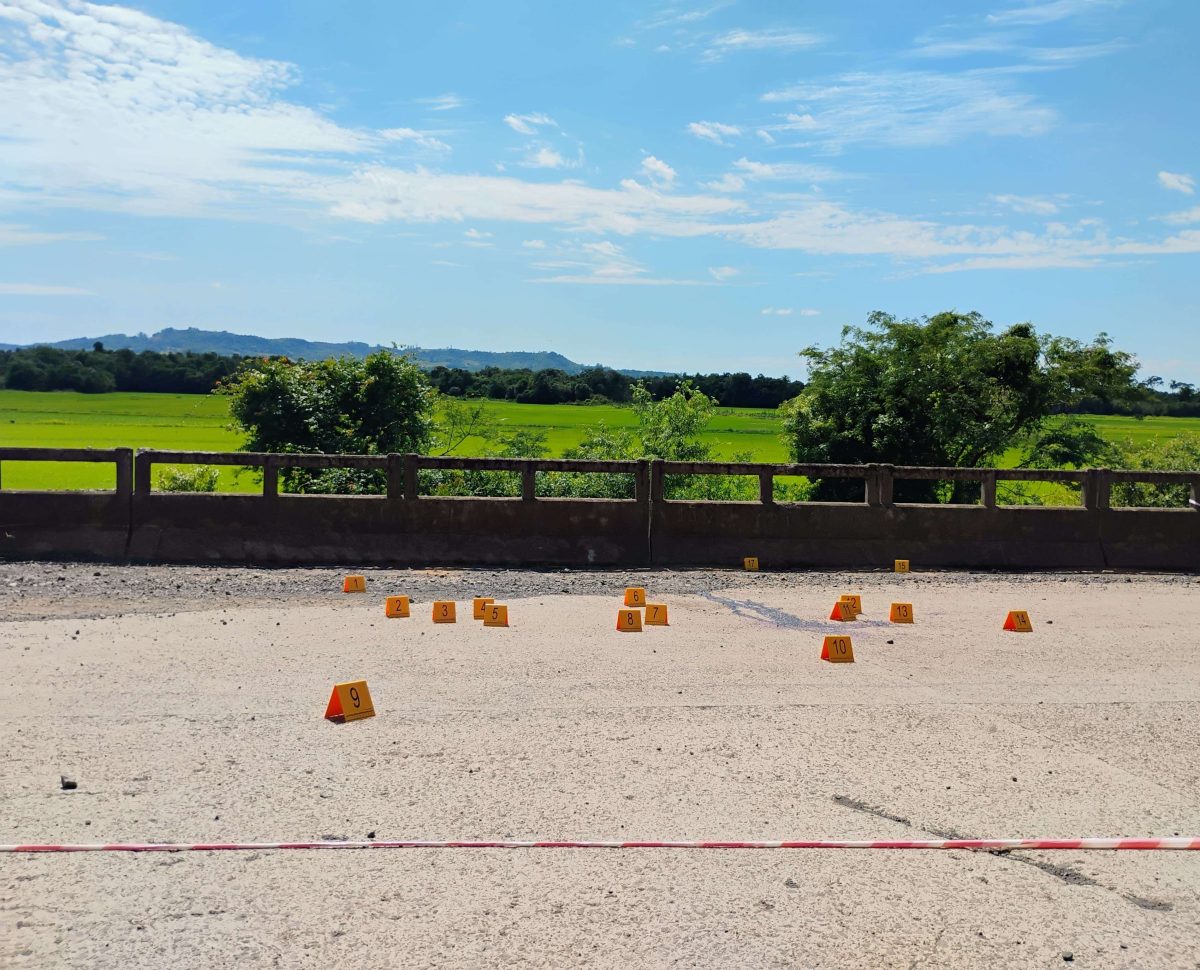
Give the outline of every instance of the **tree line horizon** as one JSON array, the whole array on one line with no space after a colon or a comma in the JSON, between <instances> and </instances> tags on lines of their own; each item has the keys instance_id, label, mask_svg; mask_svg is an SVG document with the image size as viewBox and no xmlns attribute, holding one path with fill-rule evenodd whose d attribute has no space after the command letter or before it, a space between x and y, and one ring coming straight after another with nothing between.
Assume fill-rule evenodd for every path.
<instances>
[{"instance_id":1,"label":"tree line horizon","mask_svg":"<svg viewBox=\"0 0 1200 970\"><path fill-rule=\"evenodd\" d=\"M442 395L466 399L475 398L533 404L632 404L635 386L644 387L653 401L667 399L684 379L722 407L774 410L800 395L809 382L737 372L632 377L612 368L593 366L573 375L561 370L487 367L477 371L439 366L422 370L431 386ZM0 387L15 390L44 391L74 391L91 394L122 392L207 394L262 359L289 360L191 351L179 352L108 350L99 341L89 350L69 350L41 345L0 351ZM1131 379L1120 395L1082 395L1071 402L1070 413L1109 415L1200 417L1200 396L1194 384L1151 377L1139 382ZM813 363L806 350L800 354ZM1115 351L1134 361L1132 355ZM857 329L845 328L844 335Z\"/></svg>"}]
</instances>

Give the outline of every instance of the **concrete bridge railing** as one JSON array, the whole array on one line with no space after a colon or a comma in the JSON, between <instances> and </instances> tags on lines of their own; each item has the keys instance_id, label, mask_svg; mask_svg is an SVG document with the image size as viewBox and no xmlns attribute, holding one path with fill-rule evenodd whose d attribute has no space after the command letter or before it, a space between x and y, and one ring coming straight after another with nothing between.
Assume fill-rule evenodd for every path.
<instances>
[{"instance_id":1,"label":"concrete bridge railing","mask_svg":"<svg viewBox=\"0 0 1200 970\"><path fill-rule=\"evenodd\" d=\"M1054 470L853 465L576 461L381 455L316 455L105 449L0 448L0 558L78 558L139 561L286 564L649 566L736 565L747 555L757 555L766 567L883 567L900 557L928 567L1200 570L1200 515L1186 505L1173 509L1113 508L1112 485L1121 481L1188 486L1193 503L1200 503L1200 472L1158 472L1102 469ZM3 488L3 464L11 461L98 462L115 465L115 490L83 492L15 491ZM224 465L262 469L262 488L259 494L157 492L153 487L154 465ZM297 495L279 491L279 473L288 468L353 468L379 471L387 480L382 495ZM503 498L421 495L421 470L507 471L520 477L520 496ZM616 473L633 477L632 499L553 498L537 495L538 473ZM757 501L697 501L666 499L666 476L748 476L758 481ZM842 502L777 502L774 479L791 476L862 481L862 500ZM998 501L997 484L1004 482L1056 482L1080 486L1080 504L1072 507L1008 506ZM977 483L980 500L974 504L915 504L895 501L897 482L928 481Z\"/></svg>"}]
</instances>

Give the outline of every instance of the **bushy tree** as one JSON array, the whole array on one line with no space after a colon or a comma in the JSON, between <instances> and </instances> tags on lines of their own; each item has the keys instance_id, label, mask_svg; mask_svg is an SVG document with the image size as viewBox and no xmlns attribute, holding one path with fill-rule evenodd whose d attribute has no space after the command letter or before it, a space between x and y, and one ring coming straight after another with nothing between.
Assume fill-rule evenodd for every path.
<instances>
[{"instance_id":1,"label":"bushy tree","mask_svg":"<svg viewBox=\"0 0 1200 970\"><path fill-rule=\"evenodd\" d=\"M420 369L408 357L382 350L362 359L349 357L311 362L275 358L250 361L220 389L231 397L230 412L236 425L246 434L245 451L338 454L381 454L425 451L432 433L433 392ZM285 488L300 491L384 491L387 481L383 473L341 469L317 473L295 468L284 475Z\"/></svg>"},{"instance_id":2,"label":"bushy tree","mask_svg":"<svg viewBox=\"0 0 1200 970\"><path fill-rule=\"evenodd\" d=\"M852 464L874 462L902 465L979 466L993 462L1009 448L1029 440L1036 455L1039 435L1056 412L1067 410L1085 394L1116 400L1131 393L1137 360L1127 353L1113 350L1105 334L1088 344L1038 335L1030 324L1018 324L998 333L979 313L946 312L918 320L906 320L875 311L864 328L844 327L840 345L827 349L809 347L800 353L811 369L805 390L782 408L785 436L795 461ZM1098 439L1080 433L1068 444L1071 426L1056 427L1054 446L1078 463L1087 462ZM937 483L897 482L898 500L921 501L938 497ZM816 497L834 499L860 495L860 484L826 480L817 486ZM960 499L968 489L953 485L947 490Z\"/></svg>"},{"instance_id":3,"label":"bushy tree","mask_svg":"<svg viewBox=\"0 0 1200 970\"><path fill-rule=\"evenodd\" d=\"M1174 437L1156 438L1140 445L1128 440L1120 449L1120 454L1114 464L1126 469L1164 471L1200 471L1200 434L1182 434ZM1162 485L1133 482L1120 482L1112 484L1111 499L1113 506L1135 506L1187 508L1191 488L1186 484Z\"/></svg>"}]
</instances>

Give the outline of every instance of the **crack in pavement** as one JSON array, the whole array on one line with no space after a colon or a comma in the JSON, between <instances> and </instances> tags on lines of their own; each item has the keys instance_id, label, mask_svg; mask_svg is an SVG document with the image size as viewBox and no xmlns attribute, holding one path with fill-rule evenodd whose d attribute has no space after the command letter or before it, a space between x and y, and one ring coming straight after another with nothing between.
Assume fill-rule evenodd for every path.
<instances>
[{"instance_id":1,"label":"crack in pavement","mask_svg":"<svg viewBox=\"0 0 1200 970\"><path fill-rule=\"evenodd\" d=\"M1166 901L1154 900L1121 891L1115 887L1107 885L1073 868L1012 853L1021 850L1000 849L987 850L988 854L1033 867L1055 877L1069 885L1097 887L1113 893L1141 909L1160 912L1170 912L1174 905ZM840 806L900 824L910 829L926 832L938 838L948 840L960 840L976 838L951 829L940 829L913 823L910 819L890 812L849 796L834 794L833 801Z\"/></svg>"}]
</instances>

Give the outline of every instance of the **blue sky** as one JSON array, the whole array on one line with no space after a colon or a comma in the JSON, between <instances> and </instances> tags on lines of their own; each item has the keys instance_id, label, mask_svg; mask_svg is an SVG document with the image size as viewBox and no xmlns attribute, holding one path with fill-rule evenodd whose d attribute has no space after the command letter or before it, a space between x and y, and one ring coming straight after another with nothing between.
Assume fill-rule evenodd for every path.
<instances>
[{"instance_id":1,"label":"blue sky","mask_svg":"<svg viewBox=\"0 0 1200 970\"><path fill-rule=\"evenodd\" d=\"M1086 339L1103 329L1142 359L1145 373L1199 381L1200 126L1198 119L1200 5L1188 0L959 0L696 4L452 2L434 4L157 0L122 7L39 0L0 0L0 340L18 342L187 325L268 335L503 350L555 349L581 361L648 369L801 373L795 352L882 308L903 316L975 308L1000 325L1031 319L1040 329Z\"/></svg>"}]
</instances>

